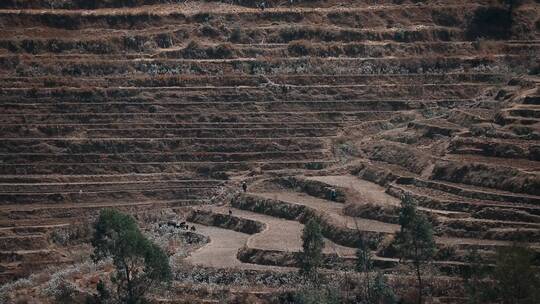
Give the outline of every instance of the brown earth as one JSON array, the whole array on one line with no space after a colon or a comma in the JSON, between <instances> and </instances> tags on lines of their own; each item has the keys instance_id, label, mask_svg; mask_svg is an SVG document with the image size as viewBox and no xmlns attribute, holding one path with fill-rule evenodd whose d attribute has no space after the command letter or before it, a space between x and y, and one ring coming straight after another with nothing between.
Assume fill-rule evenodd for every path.
<instances>
[{"instance_id":1,"label":"brown earth","mask_svg":"<svg viewBox=\"0 0 540 304\"><path fill-rule=\"evenodd\" d=\"M489 261L497 248L521 239L540 250L540 179L539 4L526 0L511 14L496 0L452 1L383 1L376 5L369 1L301 1L291 6L272 0L264 11L255 8L256 1L192 1L174 4L159 0L120 1L100 0L90 6L84 1L10 0L0 3L0 278L13 302L18 284L40 303L52 300L39 292L39 284L30 289L11 281L48 268L87 260L91 223L101 208L114 207L132 213L151 235L156 223L188 220L209 242L179 255L184 266L250 277L270 273L280 278L294 273L303 224L314 215L322 219L326 258L339 261L325 266L329 273L339 273L354 263L354 251L360 236L369 239L377 265L391 277L402 275L391 246L401 195L409 194L434 224L438 248L451 253L437 256L434 267L453 276L451 269L462 267L466 250L476 246ZM87 277L78 281L81 290L91 290L94 284ZM263 282L261 293L273 293L276 286ZM240 193L240 181L248 181L248 193ZM458 292L440 297L462 301ZM332 187L337 191L336 202L329 200ZM177 282L179 295L190 289Z\"/></svg>"}]
</instances>

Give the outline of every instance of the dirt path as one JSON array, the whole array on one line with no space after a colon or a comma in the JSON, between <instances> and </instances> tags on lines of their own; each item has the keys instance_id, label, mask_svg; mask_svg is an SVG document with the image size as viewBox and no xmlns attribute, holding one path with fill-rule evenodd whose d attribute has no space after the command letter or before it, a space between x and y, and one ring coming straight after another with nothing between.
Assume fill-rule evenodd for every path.
<instances>
[{"instance_id":1,"label":"dirt path","mask_svg":"<svg viewBox=\"0 0 540 304\"><path fill-rule=\"evenodd\" d=\"M247 247L252 248L292 252L298 252L302 251L302 242L301 237L304 225L296 221L288 220L257 213L234 208L220 207L208 207L208 209L216 213L227 214L230 209L233 216L244 218L264 223L267 227L261 232L250 236L247 241ZM347 256L354 255L355 249L339 245L325 238L325 245L323 252L329 254L335 253L341 256Z\"/></svg>"},{"instance_id":2,"label":"dirt path","mask_svg":"<svg viewBox=\"0 0 540 304\"><path fill-rule=\"evenodd\" d=\"M304 194L288 191L281 192L261 193L255 193L253 194L266 199L274 199L297 205L302 205L313 209L324 214L336 224L351 229L355 229L357 228L363 231L368 231L388 233L393 233L399 229L398 225L372 220L352 217L343 215L343 210L344 204L331 202L327 200L321 199Z\"/></svg>"},{"instance_id":3,"label":"dirt path","mask_svg":"<svg viewBox=\"0 0 540 304\"><path fill-rule=\"evenodd\" d=\"M320 176L306 177L306 179L323 182L338 187L345 188L347 192L347 203L358 204L363 204L367 203L376 205L400 207L400 199L397 198L386 193L386 188L379 185L356 177L352 175L330 175L328 176ZM433 209L422 207L417 207L419 210L444 216L453 217L463 217L468 215L463 212Z\"/></svg>"},{"instance_id":4,"label":"dirt path","mask_svg":"<svg viewBox=\"0 0 540 304\"><path fill-rule=\"evenodd\" d=\"M318 176L308 177L305 179L318 181L338 187L345 188L349 191L347 198L356 200L350 203L369 203L381 205L397 206L401 205L399 199L389 195L385 192L385 188L374 183L363 180L351 175L333 175L329 176Z\"/></svg>"},{"instance_id":5,"label":"dirt path","mask_svg":"<svg viewBox=\"0 0 540 304\"><path fill-rule=\"evenodd\" d=\"M349 229L358 229L362 231L369 231L387 233L392 234L399 230L399 225L372 220L347 216L342 215L343 204L335 203L303 194L292 192L275 192L271 193L255 193L253 194L266 199L273 199L283 201L292 204L302 205L314 209L327 215L332 220L334 224L340 225ZM448 245L474 245L501 246L510 245L508 241L487 240L483 239L463 238L441 237L435 237L436 243Z\"/></svg>"},{"instance_id":6,"label":"dirt path","mask_svg":"<svg viewBox=\"0 0 540 304\"><path fill-rule=\"evenodd\" d=\"M196 227L197 232L210 238L210 242L193 253L185 260L191 264L217 268L237 268L258 270L291 271L293 268L260 265L255 264L243 263L237 259L238 250L245 245L250 235L222 228L189 223Z\"/></svg>"}]
</instances>

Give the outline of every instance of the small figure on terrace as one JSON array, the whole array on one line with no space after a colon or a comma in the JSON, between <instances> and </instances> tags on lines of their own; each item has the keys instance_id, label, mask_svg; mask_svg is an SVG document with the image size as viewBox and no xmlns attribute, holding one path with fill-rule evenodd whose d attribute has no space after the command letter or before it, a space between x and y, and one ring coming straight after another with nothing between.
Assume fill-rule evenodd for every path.
<instances>
[{"instance_id":1,"label":"small figure on terrace","mask_svg":"<svg viewBox=\"0 0 540 304\"><path fill-rule=\"evenodd\" d=\"M244 193L245 192L247 191L247 184L244 180L242 183L242 187Z\"/></svg>"},{"instance_id":2,"label":"small figure on terrace","mask_svg":"<svg viewBox=\"0 0 540 304\"><path fill-rule=\"evenodd\" d=\"M336 201L337 197L337 193L335 188L331 188L330 191L330 197L332 201Z\"/></svg>"}]
</instances>

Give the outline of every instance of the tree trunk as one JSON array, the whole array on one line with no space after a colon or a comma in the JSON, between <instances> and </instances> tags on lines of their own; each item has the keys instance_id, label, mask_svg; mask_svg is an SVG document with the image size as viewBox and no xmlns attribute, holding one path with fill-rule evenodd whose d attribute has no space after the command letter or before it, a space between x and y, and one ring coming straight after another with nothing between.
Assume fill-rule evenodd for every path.
<instances>
[{"instance_id":1,"label":"tree trunk","mask_svg":"<svg viewBox=\"0 0 540 304\"><path fill-rule=\"evenodd\" d=\"M420 264L418 264L416 265L416 269L418 284L418 304L422 304L423 286L420 269Z\"/></svg>"}]
</instances>

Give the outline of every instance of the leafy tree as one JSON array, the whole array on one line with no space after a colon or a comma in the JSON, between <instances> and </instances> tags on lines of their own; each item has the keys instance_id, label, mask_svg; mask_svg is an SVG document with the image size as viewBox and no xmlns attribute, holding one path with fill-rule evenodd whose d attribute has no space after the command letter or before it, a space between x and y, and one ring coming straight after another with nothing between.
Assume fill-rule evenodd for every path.
<instances>
[{"instance_id":1,"label":"leafy tree","mask_svg":"<svg viewBox=\"0 0 540 304\"><path fill-rule=\"evenodd\" d=\"M316 282L318 282L318 277L317 268L322 264L322 251L324 244L321 228L317 220L312 218L306 224L303 230L302 238L303 242L303 251L300 257L300 274L313 279Z\"/></svg>"},{"instance_id":2,"label":"leafy tree","mask_svg":"<svg viewBox=\"0 0 540 304\"><path fill-rule=\"evenodd\" d=\"M373 265L372 254L370 250L365 241L361 238L358 247L356 251L356 270L359 272L368 272L372 270L373 270Z\"/></svg>"},{"instance_id":3,"label":"leafy tree","mask_svg":"<svg viewBox=\"0 0 540 304\"><path fill-rule=\"evenodd\" d=\"M468 303L473 304L480 304L484 302L484 297L485 283L483 280L487 273L487 269L483 262L482 258L479 254L477 248L474 248L466 254L465 260L468 264L468 267L463 270L461 274L464 281L465 290L467 294L468 298Z\"/></svg>"},{"instance_id":4,"label":"leafy tree","mask_svg":"<svg viewBox=\"0 0 540 304\"><path fill-rule=\"evenodd\" d=\"M499 300L506 304L515 304L513 303L527 304L540 303L540 271L534 266L535 252L527 247L514 244L513 246L501 248L497 250L496 259L496 264L491 276L495 284L492 293Z\"/></svg>"},{"instance_id":5,"label":"leafy tree","mask_svg":"<svg viewBox=\"0 0 540 304\"><path fill-rule=\"evenodd\" d=\"M361 291L356 297L358 302L363 303L395 303L395 296L392 290L388 285L386 280L383 274L379 272L373 273L374 268L372 254L368 246L364 240L360 238L359 246L356 252L356 271L362 273Z\"/></svg>"},{"instance_id":6,"label":"leafy tree","mask_svg":"<svg viewBox=\"0 0 540 304\"><path fill-rule=\"evenodd\" d=\"M514 244L509 247L504 247L497 250L495 260L495 264L491 268L484 264L477 250L472 250L466 257L469 267L462 272L466 291L468 296L468 302L472 304L492 302L507 304L527 304L540 303L540 271L534 265L536 252L527 247Z\"/></svg>"},{"instance_id":7,"label":"leafy tree","mask_svg":"<svg viewBox=\"0 0 540 304\"><path fill-rule=\"evenodd\" d=\"M171 271L166 254L156 245L151 242L142 234L133 218L116 210L110 209L103 209L95 225L95 231L92 243L94 250L93 257L95 261L111 257L116 269L111 278L112 283L116 285L116 292L119 302L129 304L136 304L145 303L145 294L152 288L163 282L171 281Z\"/></svg>"},{"instance_id":8,"label":"leafy tree","mask_svg":"<svg viewBox=\"0 0 540 304\"><path fill-rule=\"evenodd\" d=\"M401 260L409 261L414 267L416 274L418 286L418 304L422 303L423 290L424 288L422 278L422 267L430 261L435 256L436 247L433 236L433 229L431 224L426 217L417 212L416 205L409 196L405 196L402 200L399 218L399 223L401 227L400 231L395 235L395 244Z\"/></svg>"},{"instance_id":9,"label":"leafy tree","mask_svg":"<svg viewBox=\"0 0 540 304\"><path fill-rule=\"evenodd\" d=\"M370 273L373 269L373 265L372 256L371 252L369 248L365 243L364 238L359 238L360 242L356 251L356 271L362 273L362 279L361 286L362 290L360 292L357 296L358 300L363 302L369 300L372 294L372 282Z\"/></svg>"}]
</instances>

